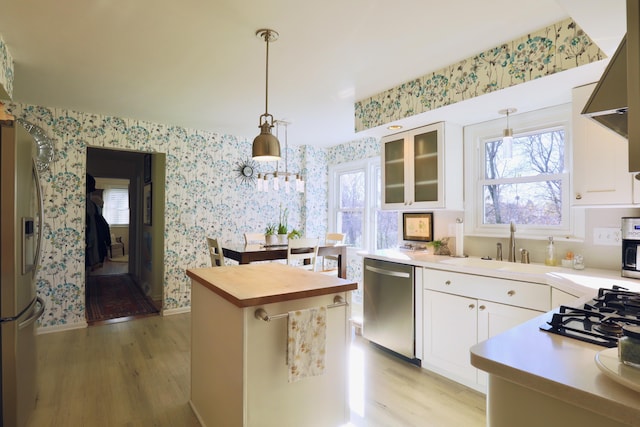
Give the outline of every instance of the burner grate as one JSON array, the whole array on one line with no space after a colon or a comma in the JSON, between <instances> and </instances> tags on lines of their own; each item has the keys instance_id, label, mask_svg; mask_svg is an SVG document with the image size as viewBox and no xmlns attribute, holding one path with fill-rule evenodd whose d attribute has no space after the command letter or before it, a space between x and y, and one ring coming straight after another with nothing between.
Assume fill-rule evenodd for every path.
<instances>
[{"instance_id":1,"label":"burner grate","mask_svg":"<svg viewBox=\"0 0 640 427\"><path fill-rule=\"evenodd\" d=\"M598 292L598 296L584 305L583 308L564 306L560 306L557 313L553 314L552 319L544 325L539 329L552 333L611 348L617 346L618 339L622 334L622 327L626 325L640 325L640 294L628 291L615 285L612 289L601 288Z\"/></svg>"}]
</instances>

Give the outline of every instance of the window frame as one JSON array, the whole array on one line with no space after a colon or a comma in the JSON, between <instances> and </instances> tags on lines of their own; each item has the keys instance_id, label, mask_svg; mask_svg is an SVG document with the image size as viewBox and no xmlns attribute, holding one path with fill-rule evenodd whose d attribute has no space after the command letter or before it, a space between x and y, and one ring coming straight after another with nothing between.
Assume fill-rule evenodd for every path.
<instances>
[{"instance_id":1,"label":"window frame","mask_svg":"<svg viewBox=\"0 0 640 427\"><path fill-rule=\"evenodd\" d=\"M129 215L127 219L127 223L109 223L109 227L129 227L131 224L131 203L130 182L128 179L106 178L96 178L96 185L103 190L103 200L106 204L107 200L107 192L111 190L126 190L128 199L129 209ZM103 214L104 217L104 211Z\"/></svg>"},{"instance_id":2,"label":"window frame","mask_svg":"<svg viewBox=\"0 0 640 427\"><path fill-rule=\"evenodd\" d=\"M515 224L519 237L535 239L545 239L551 236L572 239L580 239L584 238L576 232L576 225L581 222L580 213L571 208L571 172L572 168L571 157L572 150L571 117L571 104L563 104L557 106L513 116L510 116L509 126L514 129L514 136L529 134L547 130L563 128L565 137L564 142L564 171L560 174L549 175L546 180L560 179L562 183L562 222L559 226ZM510 224L484 224L483 186L488 182L485 176L485 162L484 143L501 137L506 124L506 119L502 118L468 126L465 128L464 137L465 159L465 198L466 202L465 217L467 235L493 237L507 237ZM504 179L505 183L514 181L531 182L533 177Z\"/></svg>"},{"instance_id":3,"label":"window frame","mask_svg":"<svg viewBox=\"0 0 640 427\"><path fill-rule=\"evenodd\" d=\"M365 175L365 199L363 211L362 247L350 247L349 250L358 250L375 251L377 223L375 225L376 211L381 208L381 197L377 197L377 190L380 184L375 181L376 176L381 176L381 157L377 156L369 158L332 165L328 169L328 230L336 230L337 222L337 214L341 211L339 201L340 187L340 175L354 172L363 171Z\"/></svg>"}]
</instances>

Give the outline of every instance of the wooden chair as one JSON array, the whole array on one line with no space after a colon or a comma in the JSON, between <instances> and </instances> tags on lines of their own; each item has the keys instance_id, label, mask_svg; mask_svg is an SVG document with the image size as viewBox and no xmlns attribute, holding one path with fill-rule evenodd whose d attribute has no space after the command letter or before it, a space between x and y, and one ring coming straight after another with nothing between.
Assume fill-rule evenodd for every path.
<instances>
[{"instance_id":1,"label":"wooden chair","mask_svg":"<svg viewBox=\"0 0 640 427\"><path fill-rule=\"evenodd\" d=\"M209 252L211 259L211 263L213 267L219 266L223 266L225 265L223 253L221 246L217 239L207 238Z\"/></svg>"},{"instance_id":2,"label":"wooden chair","mask_svg":"<svg viewBox=\"0 0 640 427\"><path fill-rule=\"evenodd\" d=\"M323 256L322 265L322 273L327 274L333 274L338 275L338 270L337 265L338 257L334 255L327 255ZM343 244L345 239L345 234L341 233L327 233L325 239L325 243L328 245L336 245ZM327 268L327 264L331 265L331 268ZM342 262L346 262L346 260L342 260ZM328 260L331 263L327 263Z\"/></svg>"},{"instance_id":3,"label":"wooden chair","mask_svg":"<svg viewBox=\"0 0 640 427\"><path fill-rule=\"evenodd\" d=\"M252 244L263 244L263 246L266 242L264 233L244 233L245 245Z\"/></svg>"},{"instance_id":4,"label":"wooden chair","mask_svg":"<svg viewBox=\"0 0 640 427\"><path fill-rule=\"evenodd\" d=\"M287 264L292 265L312 271L316 271L316 263L318 248L318 239L314 238L302 238L298 239L288 239L287 258ZM303 263L308 260L308 264ZM308 249L306 251L302 249Z\"/></svg>"}]
</instances>

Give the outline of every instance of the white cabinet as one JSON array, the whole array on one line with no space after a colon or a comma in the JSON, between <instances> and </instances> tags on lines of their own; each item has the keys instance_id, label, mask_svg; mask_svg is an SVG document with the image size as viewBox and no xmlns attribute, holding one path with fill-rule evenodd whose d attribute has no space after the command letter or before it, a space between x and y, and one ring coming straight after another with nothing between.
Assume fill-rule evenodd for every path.
<instances>
[{"instance_id":1,"label":"white cabinet","mask_svg":"<svg viewBox=\"0 0 640 427\"><path fill-rule=\"evenodd\" d=\"M423 313L423 327L424 333L422 366L477 390L484 391L486 387L486 375L472 366L470 362L469 347L514 327L549 310L551 302L551 291L548 285L436 270L425 269L424 274Z\"/></svg>"},{"instance_id":2,"label":"white cabinet","mask_svg":"<svg viewBox=\"0 0 640 427\"><path fill-rule=\"evenodd\" d=\"M382 138L382 209L397 209L401 210L431 208L463 209L462 194L462 128L452 124L441 122Z\"/></svg>"},{"instance_id":3,"label":"white cabinet","mask_svg":"<svg viewBox=\"0 0 640 427\"><path fill-rule=\"evenodd\" d=\"M633 203L633 175L628 172L628 140L592 120L581 115L581 111L595 87L595 83L575 88L572 92L572 130L573 152L573 176L572 180L573 190L572 205L596 205L629 204ZM635 187L640 187L640 183L636 183Z\"/></svg>"},{"instance_id":4,"label":"white cabinet","mask_svg":"<svg viewBox=\"0 0 640 427\"><path fill-rule=\"evenodd\" d=\"M425 290L423 303L424 309L424 333L422 366L466 385L474 384L477 380L477 369L470 364L469 357L469 348L478 342L477 337L477 299L433 291Z\"/></svg>"},{"instance_id":5,"label":"white cabinet","mask_svg":"<svg viewBox=\"0 0 640 427\"><path fill-rule=\"evenodd\" d=\"M480 300L478 303L478 338L477 342L481 342L517 326L541 314L542 312L525 308L496 303L494 302ZM482 389L486 389L488 376L486 372L478 370L477 377L477 381Z\"/></svg>"},{"instance_id":6,"label":"white cabinet","mask_svg":"<svg viewBox=\"0 0 640 427\"><path fill-rule=\"evenodd\" d=\"M332 426L343 425L349 420L347 355L350 338L349 320L350 312L348 305L327 309L326 350L325 358L326 370L324 375L310 377L294 383L288 383L287 352L287 316L267 322L255 317L255 310L262 307L269 315L285 314L291 311L333 304L335 295L350 302L349 294L344 292L240 308L196 280L192 280L191 339L191 391L190 404L203 426ZM255 300L268 300L273 297L268 294Z\"/></svg>"},{"instance_id":7,"label":"white cabinet","mask_svg":"<svg viewBox=\"0 0 640 427\"><path fill-rule=\"evenodd\" d=\"M572 303L578 299L578 296L573 295L569 293L562 291L556 288L552 288L551 292L551 296L552 300L551 303L552 309L561 305L568 305Z\"/></svg>"}]
</instances>

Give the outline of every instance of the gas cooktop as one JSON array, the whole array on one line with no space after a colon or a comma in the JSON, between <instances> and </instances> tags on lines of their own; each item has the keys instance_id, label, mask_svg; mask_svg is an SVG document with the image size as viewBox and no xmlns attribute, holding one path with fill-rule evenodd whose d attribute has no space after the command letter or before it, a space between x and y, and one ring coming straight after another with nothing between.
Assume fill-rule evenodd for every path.
<instances>
[{"instance_id":1,"label":"gas cooktop","mask_svg":"<svg viewBox=\"0 0 640 427\"><path fill-rule=\"evenodd\" d=\"M619 286L615 286L610 289L600 287L597 297L585 303L583 307L560 306L558 312L553 314L552 319L544 325L540 326L540 329L549 332L610 348L617 347L618 338L622 336L622 328L626 325L640 325L640 292L631 292Z\"/></svg>"}]
</instances>

